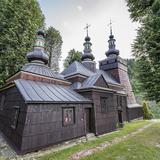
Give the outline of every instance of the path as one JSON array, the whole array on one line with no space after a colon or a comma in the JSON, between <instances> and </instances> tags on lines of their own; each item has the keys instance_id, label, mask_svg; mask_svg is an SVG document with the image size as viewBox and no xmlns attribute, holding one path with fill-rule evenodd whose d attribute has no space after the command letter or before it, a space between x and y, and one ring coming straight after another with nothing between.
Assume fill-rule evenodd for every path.
<instances>
[{"instance_id":1,"label":"path","mask_svg":"<svg viewBox=\"0 0 160 160\"><path fill-rule=\"evenodd\" d=\"M11 158L16 156L16 154L9 146L3 137L3 135L0 131L0 157L6 157L10 159Z\"/></svg>"},{"instance_id":2,"label":"path","mask_svg":"<svg viewBox=\"0 0 160 160\"><path fill-rule=\"evenodd\" d=\"M136 131L121 137L115 138L111 141L108 141L97 146L89 149L83 150L72 155L69 159L70 160L79 160L79 159L90 155L96 152L101 151L114 144L116 144L125 140L141 132L145 129L149 127L153 124L155 123L151 123L147 125L145 125L145 126L141 128ZM158 121L153 121L156 122Z\"/></svg>"},{"instance_id":3,"label":"path","mask_svg":"<svg viewBox=\"0 0 160 160\"><path fill-rule=\"evenodd\" d=\"M1 157L3 158L21 160L34 160L38 157L39 157L52 153L56 151L59 151L67 148L72 147L82 142L86 142L85 137L83 137L77 140L73 141L66 142L60 145L55 145L57 146L50 147L44 150L40 150L40 151L27 154L23 156L18 156L10 147L6 142L4 138L3 137L2 133L0 131L0 159ZM95 152L105 149L105 148L110 146L113 144L115 144L127 139L128 138L135 135L136 134L143 131L144 129L149 127L149 126L153 124L153 123L147 125L140 129L125 136L119 138L115 138L111 141L110 142L106 142L96 147L84 150L80 152L78 152L72 155L69 160L76 160L81 158L92 154ZM154 124L158 120L154 121L153 120ZM159 120L158 122L160 122Z\"/></svg>"}]
</instances>

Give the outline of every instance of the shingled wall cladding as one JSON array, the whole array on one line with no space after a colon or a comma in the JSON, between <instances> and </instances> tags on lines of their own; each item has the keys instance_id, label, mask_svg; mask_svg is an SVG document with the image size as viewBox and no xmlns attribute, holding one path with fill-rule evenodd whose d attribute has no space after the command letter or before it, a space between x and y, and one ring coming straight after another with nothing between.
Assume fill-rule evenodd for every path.
<instances>
[{"instance_id":1,"label":"shingled wall cladding","mask_svg":"<svg viewBox=\"0 0 160 160\"><path fill-rule=\"evenodd\" d=\"M128 121L128 116L127 103L127 97L126 96L118 95L117 96L117 106L117 110L119 110L118 106L120 105L120 109L121 108L120 110L122 111L122 117L123 121ZM119 105L120 102L118 102L119 101L121 101L121 105L120 103Z\"/></svg>"},{"instance_id":2,"label":"shingled wall cladding","mask_svg":"<svg viewBox=\"0 0 160 160\"><path fill-rule=\"evenodd\" d=\"M95 124L93 130L94 128L94 133L98 134L102 134L105 133L110 132L116 129L116 125L118 122L117 111L116 109L117 105L116 96L111 93L104 92L92 91L81 92L81 94L85 97L90 99L93 100L94 104L94 108L95 112L93 119L94 118L93 124ZM107 102L108 112L106 113L102 113L101 106L100 98L102 97L104 97L108 98L108 104Z\"/></svg>"},{"instance_id":3,"label":"shingled wall cladding","mask_svg":"<svg viewBox=\"0 0 160 160\"><path fill-rule=\"evenodd\" d=\"M32 150L36 150L45 146L47 146L78 137L85 135L85 129L83 117L84 108L92 107L92 105L90 104L38 104L28 105L28 107L26 119L26 123L24 128L24 132L22 146L22 152L27 152ZM65 126L63 124L63 108L69 108L71 107L75 107L75 121L73 125L69 125Z\"/></svg>"},{"instance_id":4,"label":"shingled wall cladding","mask_svg":"<svg viewBox=\"0 0 160 160\"><path fill-rule=\"evenodd\" d=\"M100 134L106 133L112 131L116 129L117 118L116 105L116 97L111 93L95 92L93 92L92 97L94 101L94 105L96 106L96 121L97 129L97 133ZM108 112L104 113L102 113L100 98L102 97L106 97L108 99L107 102Z\"/></svg>"},{"instance_id":5,"label":"shingled wall cladding","mask_svg":"<svg viewBox=\"0 0 160 160\"><path fill-rule=\"evenodd\" d=\"M22 97L16 87L14 87L9 89L8 89L0 93L1 95L3 94L5 94L5 100L4 104L3 109L0 110L0 128L1 130L7 138L12 145L14 144L14 147L19 148L21 148L21 142L23 134L23 130L25 121L26 111L26 106L24 102ZM17 124L16 130L11 127L14 115L13 111L13 107L15 106L19 106L19 114Z\"/></svg>"},{"instance_id":6,"label":"shingled wall cladding","mask_svg":"<svg viewBox=\"0 0 160 160\"><path fill-rule=\"evenodd\" d=\"M143 112L141 107L136 107L138 108L128 108L128 115L129 121L130 121L134 119L144 118L143 117Z\"/></svg>"}]
</instances>

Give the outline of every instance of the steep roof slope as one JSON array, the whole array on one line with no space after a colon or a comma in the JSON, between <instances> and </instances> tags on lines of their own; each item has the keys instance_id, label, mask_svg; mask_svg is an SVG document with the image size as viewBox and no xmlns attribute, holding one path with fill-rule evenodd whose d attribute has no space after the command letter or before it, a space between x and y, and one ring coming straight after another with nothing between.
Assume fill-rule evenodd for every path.
<instances>
[{"instance_id":1,"label":"steep roof slope","mask_svg":"<svg viewBox=\"0 0 160 160\"><path fill-rule=\"evenodd\" d=\"M23 97L26 103L64 103L90 103L91 101L86 98L85 98L79 94L68 87L60 85L56 85L48 83L34 81L21 79L19 79L14 81L16 85Z\"/></svg>"},{"instance_id":2,"label":"steep roof slope","mask_svg":"<svg viewBox=\"0 0 160 160\"><path fill-rule=\"evenodd\" d=\"M102 70L97 69L96 71L98 74L102 74L107 83L108 83L116 85L120 85L120 83L115 80L114 77L107 72Z\"/></svg>"},{"instance_id":3,"label":"steep roof slope","mask_svg":"<svg viewBox=\"0 0 160 160\"><path fill-rule=\"evenodd\" d=\"M65 69L61 74L65 76L63 77L67 77L72 76L78 74L83 75L87 77L92 76L94 73L93 72L89 70L80 63L81 62L76 61L72 63L72 64L68 66L69 67Z\"/></svg>"},{"instance_id":4,"label":"steep roof slope","mask_svg":"<svg viewBox=\"0 0 160 160\"><path fill-rule=\"evenodd\" d=\"M61 76L57 74L47 66L42 64L34 63L29 63L25 65L24 65L22 69L20 70L23 71L28 72L44 76L53 78L60 79L64 80L65 79Z\"/></svg>"},{"instance_id":5,"label":"steep roof slope","mask_svg":"<svg viewBox=\"0 0 160 160\"><path fill-rule=\"evenodd\" d=\"M94 86L101 87L107 87L107 83L102 74L94 74L94 75L87 78L83 83L81 88L89 88ZM99 84L97 85L96 83L100 80L101 80Z\"/></svg>"}]
</instances>

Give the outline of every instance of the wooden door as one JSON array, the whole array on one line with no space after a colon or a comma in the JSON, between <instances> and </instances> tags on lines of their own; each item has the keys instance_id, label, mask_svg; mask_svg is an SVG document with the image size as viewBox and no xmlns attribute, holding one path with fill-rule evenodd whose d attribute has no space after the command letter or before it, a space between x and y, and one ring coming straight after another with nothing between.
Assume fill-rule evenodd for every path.
<instances>
[{"instance_id":1,"label":"wooden door","mask_svg":"<svg viewBox=\"0 0 160 160\"><path fill-rule=\"evenodd\" d=\"M86 132L89 133L90 133L91 129L91 117L90 113L91 115L90 111L91 113L90 109L85 109L85 121L86 125L85 123L86 127Z\"/></svg>"},{"instance_id":2,"label":"wooden door","mask_svg":"<svg viewBox=\"0 0 160 160\"><path fill-rule=\"evenodd\" d=\"M122 111L120 110L118 110L118 115L119 123L122 124L123 122Z\"/></svg>"}]
</instances>

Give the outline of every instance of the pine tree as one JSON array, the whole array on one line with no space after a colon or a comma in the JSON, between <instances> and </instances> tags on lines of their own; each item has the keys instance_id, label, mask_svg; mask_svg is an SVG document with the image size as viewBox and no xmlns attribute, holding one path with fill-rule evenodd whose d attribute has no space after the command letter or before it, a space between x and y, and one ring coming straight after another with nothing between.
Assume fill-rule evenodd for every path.
<instances>
[{"instance_id":1,"label":"pine tree","mask_svg":"<svg viewBox=\"0 0 160 160\"><path fill-rule=\"evenodd\" d=\"M127 0L127 4L129 8L130 14L131 12L131 17L134 21L138 21L141 25L139 29L138 30L137 36L134 42L133 47L133 52L138 62L138 76L141 83L141 89L146 93L145 95L146 99L150 100L154 100L158 102L160 101L160 82L159 84L160 76L160 24L160 1L158 0Z\"/></svg>"},{"instance_id":2,"label":"pine tree","mask_svg":"<svg viewBox=\"0 0 160 160\"><path fill-rule=\"evenodd\" d=\"M44 17L41 11L39 4L36 0L1 0L0 3L0 83L2 84L7 77L12 75L20 69L21 67L25 62L25 54L29 51L31 50L34 40L35 34L37 29L43 26L44 22Z\"/></svg>"}]
</instances>

